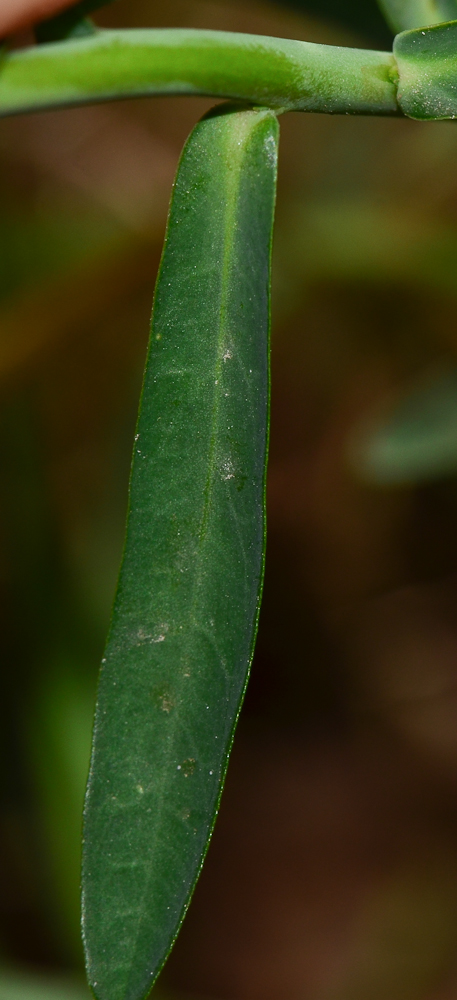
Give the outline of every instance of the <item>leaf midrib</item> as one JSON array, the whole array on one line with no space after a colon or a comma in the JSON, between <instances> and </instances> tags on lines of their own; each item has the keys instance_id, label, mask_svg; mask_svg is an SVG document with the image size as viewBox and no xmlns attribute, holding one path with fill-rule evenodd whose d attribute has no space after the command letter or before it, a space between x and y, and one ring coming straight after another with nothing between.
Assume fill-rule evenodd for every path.
<instances>
[{"instance_id":1,"label":"leaf midrib","mask_svg":"<svg viewBox=\"0 0 457 1000\"><path fill-rule=\"evenodd\" d=\"M224 234L222 246L222 277L220 289L220 303L218 317L218 329L216 342L217 360L213 373L214 381L218 380L218 386L214 385L214 398L212 412L210 444L208 454L208 471L204 491L205 498L198 536L198 545L193 586L193 597L188 619L189 633L198 625L197 614L200 586L203 574L205 540L207 532L214 490L214 481L217 462L217 447L221 397L220 378L222 371L222 347L227 328L228 305L231 283L231 263L236 252L236 241L233 237L236 227L238 199L242 176L241 162L245 154L245 142L242 137L238 144L239 154L234 164L228 169L227 199L229 208L223 213L224 227ZM125 998L132 978L131 971L136 969L136 954L140 930L145 910L144 901L147 896L151 882L151 871L149 871L145 884L141 902L138 907L139 913L135 938L134 955L126 985ZM155 811L159 821L154 824L151 855L154 855L160 828L160 820L166 798L165 791L166 779L164 774L160 790L157 788L157 805ZM168 745L168 760L174 755L176 729L183 727L178 715ZM253 131L238 119L236 124L245 139L245 133ZM193 882L195 884L203 862L197 868ZM257 122L263 118L264 114L260 112L256 114ZM232 141L227 141L226 149L233 149ZM176 938L181 923L181 919L170 946ZM227 169L226 162L223 169Z\"/></svg>"}]
</instances>

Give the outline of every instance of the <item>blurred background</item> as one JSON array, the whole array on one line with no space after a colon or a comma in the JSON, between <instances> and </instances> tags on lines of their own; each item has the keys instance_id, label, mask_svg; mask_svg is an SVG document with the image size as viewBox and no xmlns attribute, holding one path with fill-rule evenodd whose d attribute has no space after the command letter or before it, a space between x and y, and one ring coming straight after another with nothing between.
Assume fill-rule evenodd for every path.
<instances>
[{"instance_id":1,"label":"blurred background","mask_svg":"<svg viewBox=\"0 0 457 1000\"><path fill-rule=\"evenodd\" d=\"M157 997L211 1000L457 1000L457 128L454 122L419 124L409 120L291 115L283 116L273 287L273 381L267 572L259 639L219 818L205 868L178 942L156 990ZM6 119L0 121L0 632L2 671L0 782L0 1000L86 1000L79 938L79 840L95 687L122 547L130 459L153 291L173 174L185 136L212 102L167 97ZM120 0L97 14L97 23L112 26L188 26L245 31L333 43L388 49L392 40L372 0L296 0L295 7L248 0Z\"/></svg>"}]
</instances>

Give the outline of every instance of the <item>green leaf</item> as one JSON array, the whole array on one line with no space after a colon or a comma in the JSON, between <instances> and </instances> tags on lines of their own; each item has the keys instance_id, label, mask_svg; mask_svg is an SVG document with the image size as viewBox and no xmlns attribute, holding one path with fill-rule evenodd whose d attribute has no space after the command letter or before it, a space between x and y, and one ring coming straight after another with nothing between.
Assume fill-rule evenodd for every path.
<instances>
[{"instance_id":1,"label":"green leaf","mask_svg":"<svg viewBox=\"0 0 457 1000\"><path fill-rule=\"evenodd\" d=\"M424 379L407 393L388 414L378 414L373 420L363 422L353 435L349 450L350 460L358 475L366 481L374 484L391 486L425 482L456 475L457 471L457 369L452 369L432 378Z\"/></svg>"},{"instance_id":2,"label":"green leaf","mask_svg":"<svg viewBox=\"0 0 457 1000\"><path fill-rule=\"evenodd\" d=\"M394 41L394 52L399 70L398 101L403 113L411 118L419 120L429 120L452 119L457 117L457 91L456 86L457 64L457 20L449 23L419 30L406 31L398 35Z\"/></svg>"},{"instance_id":3,"label":"green leaf","mask_svg":"<svg viewBox=\"0 0 457 1000\"><path fill-rule=\"evenodd\" d=\"M40 44L47 43L65 39L81 37L94 34L97 30L87 15L104 5L111 0L81 0L75 4L51 18L45 20L36 25L35 30L36 41Z\"/></svg>"},{"instance_id":4,"label":"green leaf","mask_svg":"<svg viewBox=\"0 0 457 1000\"><path fill-rule=\"evenodd\" d=\"M379 5L387 21L395 32L432 25L457 18L457 0L379 0Z\"/></svg>"},{"instance_id":5,"label":"green leaf","mask_svg":"<svg viewBox=\"0 0 457 1000\"><path fill-rule=\"evenodd\" d=\"M257 625L264 561L264 496L269 386L268 353L270 248L275 194L278 125L274 113L264 110L227 111L225 107L198 123L184 149L175 182L164 251L155 296L151 339L134 450L126 547L107 646L102 664L91 767L86 804L83 864L83 927L89 980L98 1000L138 1000L148 994L177 934L202 864L217 811L234 730L248 676Z\"/></svg>"}]
</instances>

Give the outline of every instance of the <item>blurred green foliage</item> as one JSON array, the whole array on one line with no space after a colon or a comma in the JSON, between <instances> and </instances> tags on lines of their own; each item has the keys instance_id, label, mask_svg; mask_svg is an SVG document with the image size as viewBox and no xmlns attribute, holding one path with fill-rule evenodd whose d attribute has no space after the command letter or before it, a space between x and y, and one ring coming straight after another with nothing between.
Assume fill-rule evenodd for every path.
<instances>
[{"instance_id":1,"label":"blurred green foliage","mask_svg":"<svg viewBox=\"0 0 457 1000\"><path fill-rule=\"evenodd\" d=\"M421 378L420 383L390 406L391 412L379 415L377 419L366 420L356 430L348 452L356 471L370 482L387 485L419 483L457 475L457 373L454 367L447 371Z\"/></svg>"},{"instance_id":2,"label":"blurred green foliage","mask_svg":"<svg viewBox=\"0 0 457 1000\"><path fill-rule=\"evenodd\" d=\"M73 982L41 976L29 976L22 974L11 974L5 973L0 976L0 1000L88 1000L90 991L82 985L76 987Z\"/></svg>"}]
</instances>

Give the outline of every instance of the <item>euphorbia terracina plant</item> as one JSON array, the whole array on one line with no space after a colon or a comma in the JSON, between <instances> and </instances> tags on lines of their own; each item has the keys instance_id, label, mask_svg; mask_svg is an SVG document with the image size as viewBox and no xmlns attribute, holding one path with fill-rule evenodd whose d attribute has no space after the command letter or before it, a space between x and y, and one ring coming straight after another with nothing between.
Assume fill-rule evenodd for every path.
<instances>
[{"instance_id":1,"label":"euphorbia terracina plant","mask_svg":"<svg viewBox=\"0 0 457 1000\"><path fill-rule=\"evenodd\" d=\"M140 95L197 94L229 99L197 124L185 146L177 171L155 297L150 341L134 447L126 543L100 681L84 822L83 877L83 932L89 982L97 1000L139 1000L147 996L174 942L201 868L217 812L234 731L252 659L262 587L265 539L265 471L268 439L270 258L275 196L279 113L292 111L406 116L432 120L457 117L457 19L457 0L381 0L386 16L398 33L391 53L221 32L188 30L97 30L85 16L100 3L88 0L36 28L37 45L3 53L0 65L0 114L9 114Z\"/></svg>"}]
</instances>

